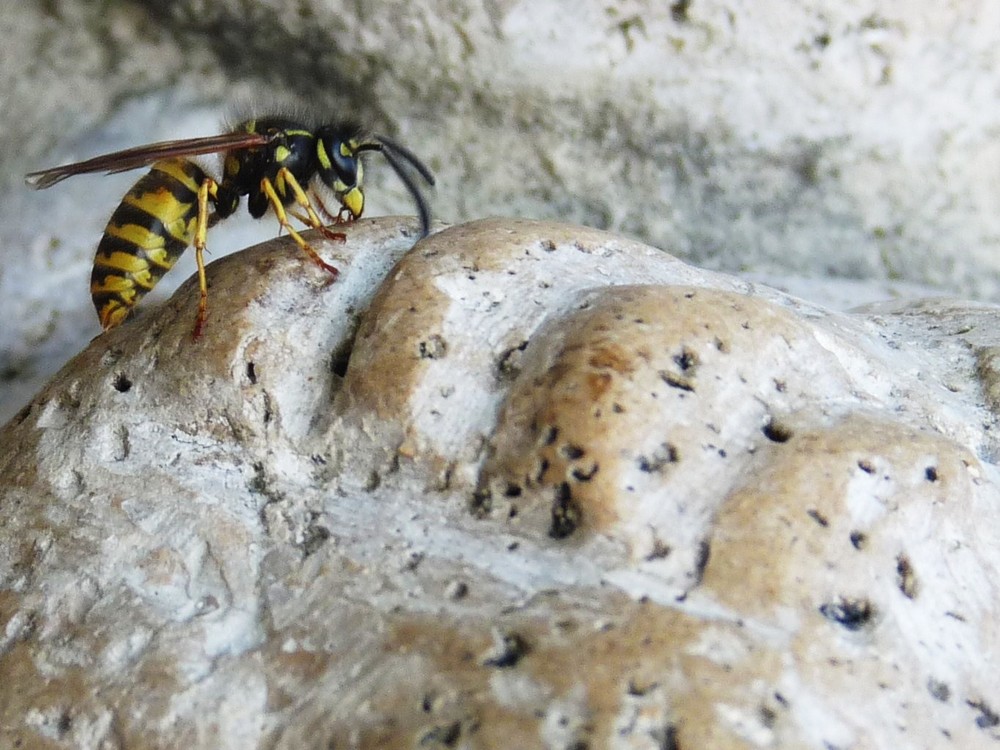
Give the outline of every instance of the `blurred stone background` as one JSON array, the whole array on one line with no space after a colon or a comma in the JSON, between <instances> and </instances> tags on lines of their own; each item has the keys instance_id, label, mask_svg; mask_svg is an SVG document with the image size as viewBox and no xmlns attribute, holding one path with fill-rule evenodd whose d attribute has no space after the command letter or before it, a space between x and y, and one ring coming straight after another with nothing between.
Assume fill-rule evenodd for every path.
<instances>
[{"instance_id":1,"label":"blurred stone background","mask_svg":"<svg viewBox=\"0 0 1000 750\"><path fill-rule=\"evenodd\" d=\"M448 223L495 214L564 219L627 234L706 267L749 275L837 306L926 292L997 301L1000 297L1000 8L991 2L842 2L762 3L743 0L577 3L570 14L563 3L513 0L345 3L328 0L181 0L174 2L39 0L7 7L0 21L0 344L0 422L14 413L52 372L99 331L87 290L95 245L111 212L138 174L80 177L40 194L23 187L23 173L144 142L215 133L236 108L272 109L275 101L305 105L329 119L358 117L416 150L437 174L434 213ZM212 231L212 258L276 234L274 221L253 222L244 213ZM411 212L409 198L388 169L372 161L368 213ZM164 284L164 294L192 273L194 260L186 257Z\"/></svg>"}]
</instances>

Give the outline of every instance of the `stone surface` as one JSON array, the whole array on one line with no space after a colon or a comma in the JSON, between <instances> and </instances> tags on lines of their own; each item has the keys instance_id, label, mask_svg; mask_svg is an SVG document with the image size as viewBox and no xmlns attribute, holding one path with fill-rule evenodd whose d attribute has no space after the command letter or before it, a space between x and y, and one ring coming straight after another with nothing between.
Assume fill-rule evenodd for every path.
<instances>
[{"instance_id":1,"label":"stone surface","mask_svg":"<svg viewBox=\"0 0 1000 750\"><path fill-rule=\"evenodd\" d=\"M343 272L333 284L289 240L278 240L211 263L210 318L203 338L190 340L198 289L190 279L168 303L92 341L0 433L0 674L0 746L79 748L188 747L900 748L989 747L1000 741L997 640L1000 636L1000 493L997 472L997 307L941 300L880 305L856 314L834 313L761 285L695 268L639 242L572 225L511 220L482 221L443 229L414 246L414 222L383 218L350 225L346 244L316 243Z\"/></svg>"},{"instance_id":2,"label":"stone surface","mask_svg":"<svg viewBox=\"0 0 1000 750\"><path fill-rule=\"evenodd\" d=\"M62 1L13 4L0 21L8 43L0 51L0 92L5 124L0 147L0 247L0 420L24 404L6 393L27 381L32 392L96 331L85 282L98 236L130 179L94 178L44 194L25 195L19 179L25 171L154 140L215 133L233 103L270 108L272 98L315 109L324 117L356 116L414 148L439 175L435 212L449 223L497 214L569 220L624 233L703 265L726 271L933 285L961 297L1000 300L998 181L1000 150L996 81L1000 72L1000 7L987 3L806 0L800 3L703 0L660 3L580 3L572 15L557 1L529 0L474 4L444 0L366 4L301 0L286 8L260 0L181 0L167 3ZM369 214L410 212L411 203L388 169L371 168ZM226 239L229 227L253 223L234 219L211 234L215 256L252 243Z\"/></svg>"}]
</instances>

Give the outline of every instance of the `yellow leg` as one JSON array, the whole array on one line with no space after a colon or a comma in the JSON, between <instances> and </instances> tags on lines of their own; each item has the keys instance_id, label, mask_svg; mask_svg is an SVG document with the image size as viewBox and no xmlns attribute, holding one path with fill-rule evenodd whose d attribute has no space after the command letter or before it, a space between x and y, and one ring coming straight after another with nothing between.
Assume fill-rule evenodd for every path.
<instances>
[{"instance_id":1,"label":"yellow leg","mask_svg":"<svg viewBox=\"0 0 1000 750\"><path fill-rule=\"evenodd\" d=\"M195 255L199 280L200 294L199 307L192 338L196 339L200 337L207 315L207 307L208 293L204 259L204 252L207 242L207 231L209 223L208 204L209 197L216 198L218 186L214 180L208 178L199 186L198 197L198 211L194 241Z\"/></svg>"},{"instance_id":2,"label":"yellow leg","mask_svg":"<svg viewBox=\"0 0 1000 750\"><path fill-rule=\"evenodd\" d=\"M310 199L292 173L286 168L282 168L278 174L279 183L282 182L290 188L297 204L306 210L307 218L298 213L290 210L287 212L304 224L319 231L329 239L342 242L346 241L346 235L341 232L334 232L327 227L317 214L313 207ZM326 214L325 208L320 204ZM337 223L341 223L338 218Z\"/></svg>"},{"instance_id":3,"label":"yellow leg","mask_svg":"<svg viewBox=\"0 0 1000 750\"><path fill-rule=\"evenodd\" d=\"M285 207L277 194L271 181L266 177L261 180L261 188L269 200L281 227L286 230L293 239L309 256L317 264L336 278L339 274L338 269L322 260L312 247L305 241L289 222ZM283 175L285 183L291 188L297 200L300 193L310 209L311 217L315 217L315 213L297 182L287 169L279 171L279 176ZM303 222L311 226L311 222ZM322 227L321 222L317 226ZM318 216L315 221L319 222Z\"/></svg>"}]
</instances>

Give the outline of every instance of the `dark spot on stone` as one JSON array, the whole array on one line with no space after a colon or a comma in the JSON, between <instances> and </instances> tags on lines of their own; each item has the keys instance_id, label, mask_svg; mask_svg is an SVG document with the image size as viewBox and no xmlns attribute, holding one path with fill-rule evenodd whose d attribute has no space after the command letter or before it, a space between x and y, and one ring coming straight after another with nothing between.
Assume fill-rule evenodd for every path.
<instances>
[{"instance_id":1,"label":"dark spot on stone","mask_svg":"<svg viewBox=\"0 0 1000 750\"><path fill-rule=\"evenodd\" d=\"M975 722L977 727L981 729L990 729L1000 724L1000 717L991 707L981 700L969 700L966 704L979 712Z\"/></svg>"},{"instance_id":2,"label":"dark spot on stone","mask_svg":"<svg viewBox=\"0 0 1000 750\"><path fill-rule=\"evenodd\" d=\"M651 683L638 683L633 679L629 679L626 685L626 692L629 696L638 697L642 697L648 694L659 685L655 682Z\"/></svg>"},{"instance_id":3,"label":"dark spot on stone","mask_svg":"<svg viewBox=\"0 0 1000 750\"><path fill-rule=\"evenodd\" d=\"M665 370L661 370L659 373L660 378L669 386L685 391L694 392L694 384L692 380L682 375ZM655 392L652 396L656 397Z\"/></svg>"},{"instance_id":4,"label":"dark spot on stone","mask_svg":"<svg viewBox=\"0 0 1000 750\"><path fill-rule=\"evenodd\" d=\"M818 49L822 50L828 47L832 41L831 37L829 33L823 33L814 37L813 43Z\"/></svg>"},{"instance_id":5,"label":"dark spot on stone","mask_svg":"<svg viewBox=\"0 0 1000 750\"><path fill-rule=\"evenodd\" d=\"M771 418L762 429L763 434L771 441L781 444L789 441L793 435L791 429L777 420Z\"/></svg>"},{"instance_id":6,"label":"dark spot on stone","mask_svg":"<svg viewBox=\"0 0 1000 750\"><path fill-rule=\"evenodd\" d=\"M697 584L700 584L703 579L705 570L710 559L711 551L711 546L709 540L704 539L699 542L695 563L694 579Z\"/></svg>"},{"instance_id":7,"label":"dark spot on stone","mask_svg":"<svg viewBox=\"0 0 1000 750\"><path fill-rule=\"evenodd\" d=\"M129 391L134 383L123 373L118 373L113 382L113 386L119 393L125 393Z\"/></svg>"},{"instance_id":8,"label":"dark spot on stone","mask_svg":"<svg viewBox=\"0 0 1000 750\"><path fill-rule=\"evenodd\" d=\"M663 559L669 556L672 550L670 546L657 537L654 537L652 550L646 554L645 559L647 561L651 561L659 559Z\"/></svg>"},{"instance_id":9,"label":"dark spot on stone","mask_svg":"<svg viewBox=\"0 0 1000 750\"><path fill-rule=\"evenodd\" d=\"M273 415L270 396L265 390L263 393L263 413L262 418L265 425L270 423Z\"/></svg>"},{"instance_id":10,"label":"dark spot on stone","mask_svg":"<svg viewBox=\"0 0 1000 750\"><path fill-rule=\"evenodd\" d=\"M515 632L500 632L493 653L482 661L483 665L499 668L509 668L515 666L530 650L529 646L525 639Z\"/></svg>"},{"instance_id":11,"label":"dark spot on stone","mask_svg":"<svg viewBox=\"0 0 1000 750\"><path fill-rule=\"evenodd\" d=\"M329 364L329 368L331 373L341 378L345 378L352 355L354 342L353 339L349 339L331 353Z\"/></svg>"},{"instance_id":12,"label":"dark spot on stone","mask_svg":"<svg viewBox=\"0 0 1000 750\"><path fill-rule=\"evenodd\" d=\"M307 557L317 551L330 537L330 533L327 528L320 526L311 526L305 532L302 544L302 550Z\"/></svg>"},{"instance_id":13,"label":"dark spot on stone","mask_svg":"<svg viewBox=\"0 0 1000 750\"><path fill-rule=\"evenodd\" d=\"M502 380L512 380L520 373L521 369L522 355L528 345L528 341L526 339L516 346L508 349L503 352L498 359L496 367L497 371L497 377Z\"/></svg>"},{"instance_id":14,"label":"dark spot on stone","mask_svg":"<svg viewBox=\"0 0 1000 750\"><path fill-rule=\"evenodd\" d=\"M515 483L508 483L504 491L504 497L517 497L521 496L522 492L522 487Z\"/></svg>"},{"instance_id":15,"label":"dark spot on stone","mask_svg":"<svg viewBox=\"0 0 1000 750\"><path fill-rule=\"evenodd\" d=\"M538 242L541 248L541 249L547 252L553 252L556 248L556 244L550 239L545 239Z\"/></svg>"},{"instance_id":16,"label":"dark spot on stone","mask_svg":"<svg viewBox=\"0 0 1000 750\"><path fill-rule=\"evenodd\" d=\"M941 702L948 702L950 699L950 687L944 682L929 678L927 684L927 688L931 696L935 699Z\"/></svg>"},{"instance_id":17,"label":"dark spot on stone","mask_svg":"<svg viewBox=\"0 0 1000 750\"><path fill-rule=\"evenodd\" d=\"M599 469L599 465L595 462L589 469L585 470L579 467L572 469L571 474L572 478L578 481L584 482L589 481L595 476Z\"/></svg>"},{"instance_id":18,"label":"dark spot on stone","mask_svg":"<svg viewBox=\"0 0 1000 750\"><path fill-rule=\"evenodd\" d=\"M809 517L813 519L816 523L825 528L829 526L829 520L816 509L808 509L806 512Z\"/></svg>"},{"instance_id":19,"label":"dark spot on stone","mask_svg":"<svg viewBox=\"0 0 1000 750\"><path fill-rule=\"evenodd\" d=\"M558 437L559 433L558 427L551 425L546 428L546 430L541 441L543 445L548 446L554 444Z\"/></svg>"},{"instance_id":20,"label":"dark spot on stone","mask_svg":"<svg viewBox=\"0 0 1000 750\"><path fill-rule=\"evenodd\" d=\"M535 482L542 482L547 471L548 471L550 465L549 460L543 457L539 460L535 476Z\"/></svg>"},{"instance_id":21,"label":"dark spot on stone","mask_svg":"<svg viewBox=\"0 0 1000 750\"><path fill-rule=\"evenodd\" d=\"M871 474L875 474L875 468L873 464L867 460L863 459L856 462L859 468L866 473Z\"/></svg>"},{"instance_id":22,"label":"dark spot on stone","mask_svg":"<svg viewBox=\"0 0 1000 750\"><path fill-rule=\"evenodd\" d=\"M766 705L761 705L759 708L759 712L762 725L766 728L772 728L776 722L777 714L773 709Z\"/></svg>"},{"instance_id":23,"label":"dark spot on stone","mask_svg":"<svg viewBox=\"0 0 1000 750\"><path fill-rule=\"evenodd\" d=\"M838 601L825 603L819 607L820 613L825 617L851 631L857 631L869 624L875 616L875 609L869 600L862 598L849 598L841 597Z\"/></svg>"},{"instance_id":24,"label":"dark spot on stone","mask_svg":"<svg viewBox=\"0 0 1000 750\"><path fill-rule=\"evenodd\" d=\"M682 750L679 743L677 727L671 723L663 727L653 729L650 733L651 737L656 744L657 750Z\"/></svg>"},{"instance_id":25,"label":"dark spot on stone","mask_svg":"<svg viewBox=\"0 0 1000 750\"><path fill-rule=\"evenodd\" d=\"M566 482L562 482L556 490L556 496L551 507L551 523L547 534L554 539L563 539L574 533L581 521L581 513L579 507L572 497L570 485Z\"/></svg>"},{"instance_id":26,"label":"dark spot on stone","mask_svg":"<svg viewBox=\"0 0 1000 750\"><path fill-rule=\"evenodd\" d=\"M918 591L918 583L916 575L912 565L908 557L904 554L899 554L896 559L897 563L897 585L900 591L909 599L915 599Z\"/></svg>"},{"instance_id":27,"label":"dark spot on stone","mask_svg":"<svg viewBox=\"0 0 1000 750\"><path fill-rule=\"evenodd\" d=\"M677 0L670 5L670 11L672 20L678 24L683 24L689 21L688 12L693 0Z\"/></svg>"},{"instance_id":28,"label":"dark spot on stone","mask_svg":"<svg viewBox=\"0 0 1000 750\"><path fill-rule=\"evenodd\" d=\"M457 720L452 722L435 726L430 729L421 736L419 743L422 746L442 746L450 748L456 746L461 736L461 722Z\"/></svg>"},{"instance_id":29,"label":"dark spot on stone","mask_svg":"<svg viewBox=\"0 0 1000 750\"><path fill-rule=\"evenodd\" d=\"M486 517L493 509L492 494L488 488L480 487L474 491L469 502L470 513L479 518Z\"/></svg>"},{"instance_id":30,"label":"dark spot on stone","mask_svg":"<svg viewBox=\"0 0 1000 750\"><path fill-rule=\"evenodd\" d=\"M257 377L255 367L255 363L251 361L247 363L246 368L246 375L249 382L254 386L257 382Z\"/></svg>"},{"instance_id":31,"label":"dark spot on stone","mask_svg":"<svg viewBox=\"0 0 1000 750\"><path fill-rule=\"evenodd\" d=\"M421 359L438 359L442 358L446 355L447 345L444 339L439 335L436 334L431 336L426 340L419 343L418 348L418 354Z\"/></svg>"},{"instance_id":32,"label":"dark spot on stone","mask_svg":"<svg viewBox=\"0 0 1000 750\"><path fill-rule=\"evenodd\" d=\"M584 449L574 444L564 444L561 448L561 452L564 457L569 460L576 460L583 457L585 453Z\"/></svg>"},{"instance_id":33,"label":"dark spot on stone","mask_svg":"<svg viewBox=\"0 0 1000 750\"><path fill-rule=\"evenodd\" d=\"M618 414L625 412L625 408L616 402L612 404L612 412Z\"/></svg>"},{"instance_id":34,"label":"dark spot on stone","mask_svg":"<svg viewBox=\"0 0 1000 750\"><path fill-rule=\"evenodd\" d=\"M866 546L867 540L867 535L863 532L855 530L851 532L849 537L851 543L857 550L861 550Z\"/></svg>"},{"instance_id":35,"label":"dark spot on stone","mask_svg":"<svg viewBox=\"0 0 1000 750\"><path fill-rule=\"evenodd\" d=\"M925 469L925 477L927 481L932 482L936 482L939 477L936 467L930 466Z\"/></svg>"},{"instance_id":36,"label":"dark spot on stone","mask_svg":"<svg viewBox=\"0 0 1000 750\"><path fill-rule=\"evenodd\" d=\"M696 352L688 347L683 347L680 353L674 356L673 359L682 372L686 372L698 366L699 360Z\"/></svg>"},{"instance_id":37,"label":"dark spot on stone","mask_svg":"<svg viewBox=\"0 0 1000 750\"><path fill-rule=\"evenodd\" d=\"M640 456L636 459L639 470L648 473L653 473L660 472L667 464L676 463L679 459L678 452L675 446L669 443L661 443L659 447L649 456Z\"/></svg>"}]
</instances>

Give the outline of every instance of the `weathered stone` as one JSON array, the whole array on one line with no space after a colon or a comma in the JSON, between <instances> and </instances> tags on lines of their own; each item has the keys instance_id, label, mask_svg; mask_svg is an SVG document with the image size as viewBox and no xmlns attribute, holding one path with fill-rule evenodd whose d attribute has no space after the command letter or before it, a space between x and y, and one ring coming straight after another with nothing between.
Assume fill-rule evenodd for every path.
<instances>
[{"instance_id":1,"label":"weathered stone","mask_svg":"<svg viewBox=\"0 0 1000 750\"><path fill-rule=\"evenodd\" d=\"M1000 739L998 668L1000 494L995 467L997 414L990 388L997 308L941 301L888 305L857 314L832 313L763 286L694 268L643 244L573 225L498 219L445 228L414 246L414 222L383 218L349 225L344 245L316 239L318 250L343 271L335 284L287 239L271 242L210 264L210 317L203 337L191 340L198 285L188 280L169 303L97 338L0 431L0 674L0 745L28 747L349 747L870 748L979 747Z\"/></svg>"}]
</instances>

